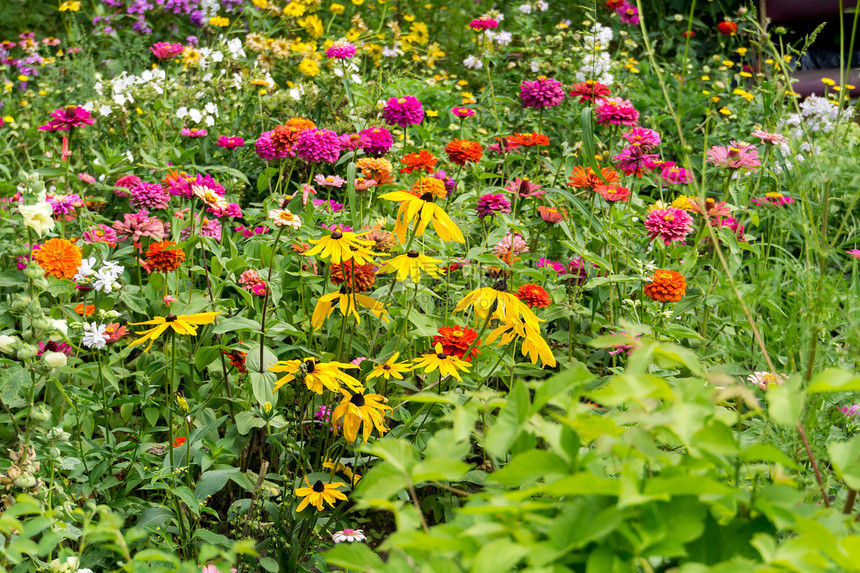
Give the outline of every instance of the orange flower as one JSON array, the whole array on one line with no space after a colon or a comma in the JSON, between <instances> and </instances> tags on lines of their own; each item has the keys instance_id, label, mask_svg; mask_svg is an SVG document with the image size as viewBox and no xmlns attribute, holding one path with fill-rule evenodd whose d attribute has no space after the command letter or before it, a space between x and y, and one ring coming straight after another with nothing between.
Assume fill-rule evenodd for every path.
<instances>
[{"instance_id":1,"label":"orange flower","mask_svg":"<svg viewBox=\"0 0 860 573\"><path fill-rule=\"evenodd\" d=\"M447 191L442 180L431 177L422 177L417 181L415 182L411 188L412 193L420 196L426 193L430 193L439 198L445 198L447 194Z\"/></svg>"},{"instance_id":2,"label":"orange flower","mask_svg":"<svg viewBox=\"0 0 860 573\"><path fill-rule=\"evenodd\" d=\"M333 284L340 286L344 281L344 271L346 275L346 285L356 292L361 293L369 291L375 283L376 275L376 266L373 262L362 265L354 265L354 260L348 260L339 264L334 264L330 266L331 270L330 279Z\"/></svg>"},{"instance_id":3,"label":"orange flower","mask_svg":"<svg viewBox=\"0 0 860 573\"><path fill-rule=\"evenodd\" d=\"M356 161L356 168L362 171L364 177L375 180L378 185L382 185L395 182L391 174L393 168L392 164L387 159L379 158L363 157Z\"/></svg>"},{"instance_id":4,"label":"orange flower","mask_svg":"<svg viewBox=\"0 0 860 573\"><path fill-rule=\"evenodd\" d=\"M64 239L52 239L47 241L38 249L33 251L33 257L43 269L46 275L62 279L72 279L78 271L82 261L81 249L70 240Z\"/></svg>"},{"instance_id":5,"label":"orange flower","mask_svg":"<svg viewBox=\"0 0 860 573\"><path fill-rule=\"evenodd\" d=\"M449 160L453 163L461 166L468 162L477 162L482 158L483 146L476 142L465 140L457 140L455 139L446 145L445 151L448 156Z\"/></svg>"},{"instance_id":6,"label":"orange flower","mask_svg":"<svg viewBox=\"0 0 860 573\"><path fill-rule=\"evenodd\" d=\"M684 277L679 273L674 271L661 269L654 272L650 283L645 286L644 293L653 300L660 302L678 302L685 295L686 289L686 283Z\"/></svg>"},{"instance_id":7,"label":"orange flower","mask_svg":"<svg viewBox=\"0 0 860 573\"><path fill-rule=\"evenodd\" d=\"M84 308L84 303L80 303L74 308L75 312L79 315L86 316L90 316L94 314L95 309L95 305L87 305Z\"/></svg>"},{"instance_id":8,"label":"orange flower","mask_svg":"<svg viewBox=\"0 0 860 573\"><path fill-rule=\"evenodd\" d=\"M286 122L286 124L277 126L271 135L272 143L279 152L290 151L295 144L300 134L309 129L315 129L316 125L313 121L301 118L292 118Z\"/></svg>"},{"instance_id":9,"label":"orange flower","mask_svg":"<svg viewBox=\"0 0 860 573\"><path fill-rule=\"evenodd\" d=\"M151 245L146 255L146 261L153 271L158 272L166 272L178 269L185 258L184 252L178 248L171 249L177 244L170 241L162 241Z\"/></svg>"},{"instance_id":10,"label":"orange flower","mask_svg":"<svg viewBox=\"0 0 860 573\"><path fill-rule=\"evenodd\" d=\"M516 297L530 307L543 308L547 307L552 301L551 297L541 286L534 284L527 284L521 286L515 294Z\"/></svg>"},{"instance_id":11,"label":"orange flower","mask_svg":"<svg viewBox=\"0 0 860 573\"><path fill-rule=\"evenodd\" d=\"M429 173L433 173L435 169L434 168L438 161L436 157L426 150L422 150L416 153L411 153L406 155L401 159L405 167L400 169L400 173L407 173L411 174L415 169L424 169Z\"/></svg>"},{"instance_id":12,"label":"orange flower","mask_svg":"<svg viewBox=\"0 0 860 573\"><path fill-rule=\"evenodd\" d=\"M569 178L568 186L578 188L593 190L599 185L607 185L614 186L620 184L620 176L610 167L601 168L601 172L605 181L598 176L592 168L583 168L581 165L574 168L572 175Z\"/></svg>"},{"instance_id":13,"label":"orange flower","mask_svg":"<svg viewBox=\"0 0 860 573\"><path fill-rule=\"evenodd\" d=\"M545 146L549 145L548 136L534 132L530 133L517 133L515 132L513 136L508 136L506 139L508 143L513 146L524 146L528 147L533 146Z\"/></svg>"}]
</instances>

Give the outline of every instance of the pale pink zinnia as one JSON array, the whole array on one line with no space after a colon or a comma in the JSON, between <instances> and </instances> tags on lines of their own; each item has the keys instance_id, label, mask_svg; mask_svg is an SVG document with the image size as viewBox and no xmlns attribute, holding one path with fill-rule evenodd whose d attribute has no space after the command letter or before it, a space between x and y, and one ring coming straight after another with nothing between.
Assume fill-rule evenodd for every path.
<instances>
[{"instance_id":1,"label":"pale pink zinnia","mask_svg":"<svg viewBox=\"0 0 860 573\"><path fill-rule=\"evenodd\" d=\"M512 233L510 232L494 246L493 253L504 260L505 256L510 256L509 260L518 255L529 251L527 244L523 237L517 233Z\"/></svg>"},{"instance_id":2,"label":"pale pink zinnia","mask_svg":"<svg viewBox=\"0 0 860 573\"><path fill-rule=\"evenodd\" d=\"M787 381L785 376L764 371L757 371L747 377L748 381L759 386L762 390L766 390L770 387L783 384Z\"/></svg>"},{"instance_id":3,"label":"pale pink zinnia","mask_svg":"<svg viewBox=\"0 0 860 573\"><path fill-rule=\"evenodd\" d=\"M620 136L627 141L631 147L640 147L646 150L650 150L660 145L661 138L658 132L647 128L635 127Z\"/></svg>"},{"instance_id":4,"label":"pale pink zinnia","mask_svg":"<svg viewBox=\"0 0 860 573\"><path fill-rule=\"evenodd\" d=\"M666 245L683 240L693 230L692 223L692 218L684 211L680 209L670 208L664 209L656 209L650 212L644 223L647 230L648 236L651 241L659 237Z\"/></svg>"},{"instance_id":5,"label":"pale pink zinnia","mask_svg":"<svg viewBox=\"0 0 860 573\"><path fill-rule=\"evenodd\" d=\"M515 179L507 183L505 187L505 190L524 198L531 197L536 197L544 195L546 192L540 188L543 186L531 182L529 178L515 178Z\"/></svg>"},{"instance_id":6,"label":"pale pink zinnia","mask_svg":"<svg viewBox=\"0 0 860 573\"><path fill-rule=\"evenodd\" d=\"M750 136L760 139L763 143L774 146L786 141L786 137L780 134L776 133L771 133L760 129L756 129Z\"/></svg>"},{"instance_id":7,"label":"pale pink zinnia","mask_svg":"<svg viewBox=\"0 0 860 573\"><path fill-rule=\"evenodd\" d=\"M302 224L301 218L286 209L275 209L268 212L268 217L276 227L287 227L295 230L300 228Z\"/></svg>"},{"instance_id":8,"label":"pale pink zinnia","mask_svg":"<svg viewBox=\"0 0 860 573\"><path fill-rule=\"evenodd\" d=\"M317 174L314 178L314 182L322 186L326 186L339 188L343 186L346 180L337 175L331 175L325 176L321 174Z\"/></svg>"},{"instance_id":9,"label":"pale pink zinnia","mask_svg":"<svg viewBox=\"0 0 860 573\"><path fill-rule=\"evenodd\" d=\"M707 162L723 168L736 170L745 169L756 169L760 164L756 147L748 143L742 142L731 141L729 146L713 146L707 153Z\"/></svg>"}]
</instances>

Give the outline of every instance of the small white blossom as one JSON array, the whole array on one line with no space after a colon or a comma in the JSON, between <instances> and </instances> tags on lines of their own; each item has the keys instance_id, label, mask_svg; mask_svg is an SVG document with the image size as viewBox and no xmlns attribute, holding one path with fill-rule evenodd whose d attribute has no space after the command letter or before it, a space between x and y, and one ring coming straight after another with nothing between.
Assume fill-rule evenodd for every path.
<instances>
[{"instance_id":1,"label":"small white blossom","mask_svg":"<svg viewBox=\"0 0 860 573\"><path fill-rule=\"evenodd\" d=\"M90 323L85 323L82 325L84 332L81 342L85 347L99 349L103 348L106 344L109 336L106 332L107 325L100 325L94 322Z\"/></svg>"},{"instance_id":2,"label":"small white blossom","mask_svg":"<svg viewBox=\"0 0 860 573\"><path fill-rule=\"evenodd\" d=\"M463 65L467 68L477 70L482 69L483 65L482 61L474 55L470 55L463 60Z\"/></svg>"},{"instance_id":3,"label":"small white blossom","mask_svg":"<svg viewBox=\"0 0 860 573\"><path fill-rule=\"evenodd\" d=\"M92 275L94 271L94 267L98 260L94 257L90 257L82 260L77 272L73 278L74 282L83 282Z\"/></svg>"},{"instance_id":4,"label":"small white blossom","mask_svg":"<svg viewBox=\"0 0 860 573\"><path fill-rule=\"evenodd\" d=\"M526 14L530 14L532 11L532 6L529 4L523 4L518 7L518 8L521 13Z\"/></svg>"}]
</instances>

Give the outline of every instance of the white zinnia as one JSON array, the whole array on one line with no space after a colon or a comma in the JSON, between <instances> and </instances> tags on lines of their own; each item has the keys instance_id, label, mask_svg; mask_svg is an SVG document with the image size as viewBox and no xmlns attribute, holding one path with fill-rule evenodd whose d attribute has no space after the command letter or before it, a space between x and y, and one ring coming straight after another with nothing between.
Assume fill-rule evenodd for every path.
<instances>
[{"instance_id":1,"label":"white zinnia","mask_svg":"<svg viewBox=\"0 0 860 573\"><path fill-rule=\"evenodd\" d=\"M54 229L53 208L47 201L43 201L34 205L22 205L18 208L23 218L24 225L35 230L40 237L43 233Z\"/></svg>"}]
</instances>

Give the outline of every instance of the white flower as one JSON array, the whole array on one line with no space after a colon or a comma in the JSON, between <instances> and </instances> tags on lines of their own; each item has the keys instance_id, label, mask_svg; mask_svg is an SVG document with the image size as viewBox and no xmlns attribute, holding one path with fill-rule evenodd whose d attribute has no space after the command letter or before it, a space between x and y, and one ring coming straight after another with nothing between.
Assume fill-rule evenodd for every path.
<instances>
[{"instance_id":1,"label":"white flower","mask_svg":"<svg viewBox=\"0 0 860 573\"><path fill-rule=\"evenodd\" d=\"M91 101L89 101L80 106L84 109L89 112L92 112L94 108L94 103Z\"/></svg>"},{"instance_id":2,"label":"white flower","mask_svg":"<svg viewBox=\"0 0 860 573\"><path fill-rule=\"evenodd\" d=\"M99 107L99 112L101 116L106 117L110 115L112 111L112 108L108 105L104 104Z\"/></svg>"},{"instance_id":3,"label":"white flower","mask_svg":"<svg viewBox=\"0 0 860 573\"><path fill-rule=\"evenodd\" d=\"M209 114L213 114L216 115L218 114L218 110L216 105L212 102L208 102L204 107L204 111Z\"/></svg>"},{"instance_id":4,"label":"white flower","mask_svg":"<svg viewBox=\"0 0 860 573\"><path fill-rule=\"evenodd\" d=\"M344 530L333 533L332 538L335 543L347 542L351 543L357 541L364 541L366 538L361 529L356 530L350 529L344 529Z\"/></svg>"},{"instance_id":5,"label":"white flower","mask_svg":"<svg viewBox=\"0 0 860 573\"><path fill-rule=\"evenodd\" d=\"M538 0L537 4L536 2L536 7L537 7L539 11L543 12L547 10L548 8L548 3L542 0Z\"/></svg>"},{"instance_id":6,"label":"white flower","mask_svg":"<svg viewBox=\"0 0 860 573\"><path fill-rule=\"evenodd\" d=\"M343 71L340 67L336 68L333 71L334 74L339 77L343 77Z\"/></svg>"},{"instance_id":7,"label":"white flower","mask_svg":"<svg viewBox=\"0 0 860 573\"><path fill-rule=\"evenodd\" d=\"M539 62L535 60L530 63L530 70L534 73L540 71L540 64Z\"/></svg>"},{"instance_id":8,"label":"white flower","mask_svg":"<svg viewBox=\"0 0 860 573\"><path fill-rule=\"evenodd\" d=\"M300 100L302 96L303 90L300 86L292 88L287 92L290 98L296 101Z\"/></svg>"},{"instance_id":9,"label":"white flower","mask_svg":"<svg viewBox=\"0 0 860 573\"><path fill-rule=\"evenodd\" d=\"M269 211L268 217L276 227L288 227L294 229L299 229L302 224L301 218L297 215L293 214L287 209L274 209Z\"/></svg>"},{"instance_id":10,"label":"white flower","mask_svg":"<svg viewBox=\"0 0 860 573\"><path fill-rule=\"evenodd\" d=\"M497 35L495 39L499 46L506 46L510 44L512 40L512 33L505 31L500 31Z\"/></svg>"},{"instance_id":11,"label":"white flower","mask_svg":"<svg viewBox=\"0 0 860 573\"><path fill-rule=\"evenodd\" d=\"M474 55L471 55L463 60L463 65L467 68L477 70L482 69L483 65L482 61Z\"/></svg>"},{"instance_id":12,"label":"white flower","mask_svg":"<svg viewBox=\"0 0 860 573\"><path fill-rule=\"evenodd\" d=\"M109 336L106 332L107 325L100 325L94 322L90 323L84 323L83 326L84 333L81 342L85 347L99 349L103 348L106 344Z\"/></svg>"},{"instance_id":13,"label":"white flower","mask_svg":"<svg viewBox=\"0 0 860 573\"><path fill-rule=\"evenodd\" d=\"M54 368L65 366L67 363L67 356L62 352L47 351L42 354L42 359L47 366Z\"/></svg>"},{"instance_id":14,"label":"white flower","mask_svg":"<svg viewBox=\"0 0 860 573\"><path fill-rule=\"evenodd\" d=\"M237 59L246 55L243 49L242 42L239 38L235 38L227 41L226 47L230 55L233 59Z\"/></svg>"},{"instance_id":15,"label":"white flower","mask_svg":"<svg viewBox=\"0 0 860 573\"><path fill-rule=\"evenodd\" d=\"M95 272L93 276L94 280L92 284L93 288L100 292L111 293L117 278L117 276L111 269L107 269L103 268Z\"/></svg>"},{"instance_id":16,"label":"white flower","mask_svg":"<svg viewBox=\"0 0 860 573\"><path fill-rule=\"evenodd\" d=\"M43 201L34 205L21 205L18 209L23 218L24 225L35 230L40 237L43 233L54 229L53 208L47 201Z\"/></svg>"},{"instance_id":17,"label":"white flower","mask_svg":"<svg viewBox=\"0 0 860 573\"><path fill-rule=\"evenodd\" d=\"M214 118L211 116L206 116L204 123L209 127L213 126L215 122Z\"/></svg>"},{"instance_id":18,"label":"white flower","mask_svg":"<svg viewBox=\"0 0 860 573\"><path fill-rule=\"evenodd\" d=\"M360 75L355 73L350 76L352 82L356 84L360 84L362 83L362 79Z\"/></svg>"},{"instance_id":19,"label":"white flower","mask_svg":"<svg viewBox=\"0 0 860 573\"><path fill-rule=\"evenodd\" d=\"M130 162L132 162L134 161L134 157L130 150L128 150L125 155L126 159Z\"/></svg>"},{"instance_id":20,"label":"white flower","mask_svg":"<svg viewBox=\"0 0 860 573\"><path fill-rule=\"evenodd\" d=\"M123 266L111 261L104 261L103 266L101 270L108 269L116 275L121 275L124 271L124 266Z\"/></svg>"},{"instance_id":21,"label":"white flower","mask_svg":"<svg viewBox=\"0 0 860 573\"><path fill-rule=\"evenodd\" d=\"M392 47L384 46L382 49L382 55L385 57L395 57L399 55L400 51L396 47Z\"/></svg>"},{"instance_id":22,"label":"white flower","mask_svg":"<svg viewBox=\"0 0 860 573\"><path fill-rule=\"evenodd\" d=\"M523 4L518 7L518 8L521 13L526 14L530 14L532 11L532 6L529 4Z\"/></svg>"},{"instance_id":23,"label":"white flower","mask_svg":"<svg viewBox=\"0 0 860 573\"><path fill-rule=\"evenodd\" d=\"M80 266L76 274L72 279L76 282L83 282L94 272L94 268L98 260L94 257L90 257L86 259L82 259Z\"/></svg>"},{"instance_id":24,"label":"white flower","mask_svg":"<svg viewBox=\"0 0 860 573\"><path fill-rule=\"evenodd\" d=\"M66 320L58 319L49 319L52 323L52 327L62 334L64 336L68 336L68 324Z\"/></svg>"},{"instance_id":25,"label":"white flower","mask_svg":"<svg viewBox=\"0 0 860 573\"><path fill-rule=\"evenodd\" d=\"M176 112L176 116L178 119L182 119L188 115L188 108L185 106L181 106L183 107L178 108Z\"/></svg>"},{"instance_id":26,"label":"white flower","mask_svg":"<svg viewBox=\"0 0 860 573\"><path fill-rule=\"evenodd\" d=\"M195 108L191 108L188 112L190 118L193 122L198 123L203 119L203 115L200 111Z\"/></svg>"},{"instance_id":27,"label":"white flower","mask_svg":"<svg viewBox=\"0 0 860 573\"><path fill-rule=\"evenodd\" d=\"M210 56L210 57L214 62L219 63L223 61L224 57L223 53L218 50L214 50Z\"/></svg>"},{"instance_id":28,"label":"white flower","mask_svg":"<svg viewBox=\"0 0 860 573\"><path fill-rule=\"evenodd\" d=\"M0 335L0 352L7 354L11 353L13 350L12 346L18 341L18 337L7 335Z\"/></svg>"}]
</instances>

